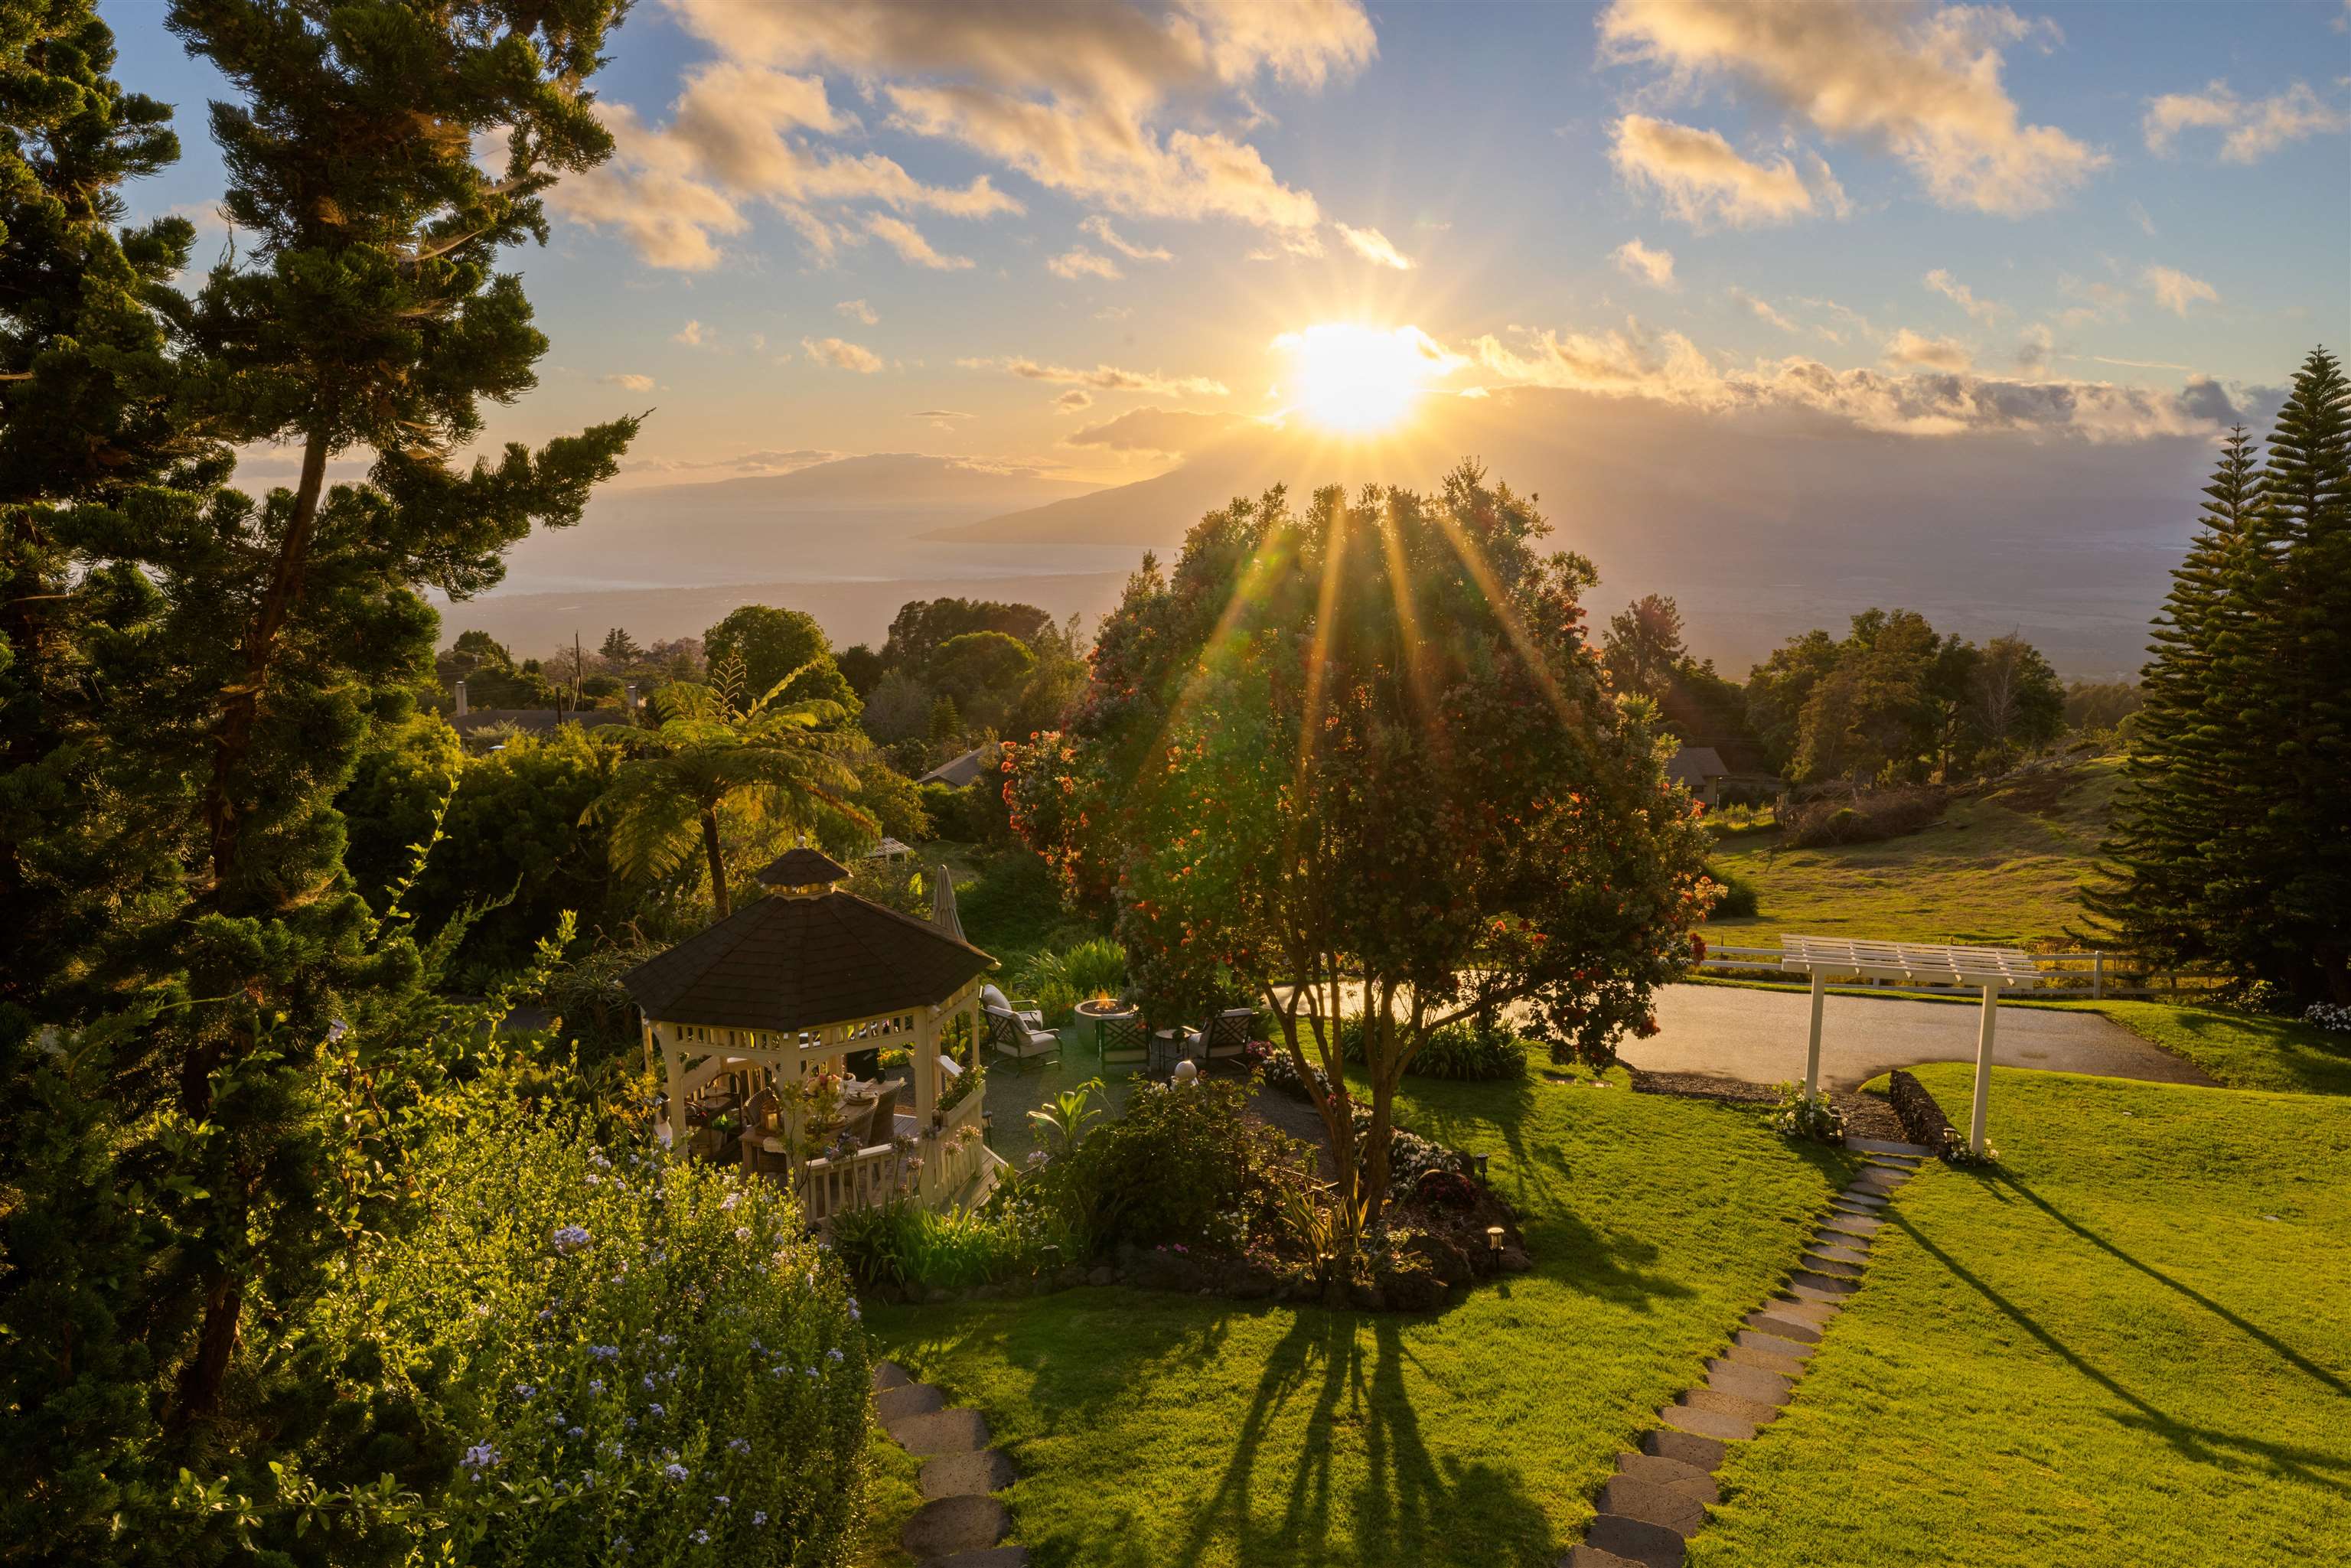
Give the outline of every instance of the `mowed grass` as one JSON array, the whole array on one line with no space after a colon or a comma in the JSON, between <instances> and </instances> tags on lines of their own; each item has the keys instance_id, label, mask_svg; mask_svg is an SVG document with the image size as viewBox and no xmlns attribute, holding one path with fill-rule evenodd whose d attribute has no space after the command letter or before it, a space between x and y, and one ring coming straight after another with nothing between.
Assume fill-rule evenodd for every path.
<instances>
[{"instance_id":1,"label":"mowed grass","mask_svg":"<svg viewBox=\"0 0 2351 1568\"><path fill-rule=\"evenodd\" d=\"M2331 1034L2297 1020L2149 1002L2114 1001L2085 1004L2160 1047L2199 1066L2219 1082L2231 1087L2308 1094L2351 1095L2351 1035Z\"/></svg>"},{"instance_id":2,"label":"mowed grass","mask_svg":"<svg viewBox=\"0 0 2351 1568\"><path fill-rule=\"evenodd\" d=\"M1917 833L1877 843L1784 851L1776 827L1734 832L1719 840L1710 863L1754 885L1760 896L1757 916L1709 920L1708 936L1736 946L1746 934L1771 942L1782 930L1907 941L2072 946L2064 934L2083 918L2074 892L2089 877L2119 773L2119 759L2103 758L2082 763L2064 794L2045 810L2018 809L2034 802L2014 796L1970 797L1954 802L1941 819Z\"/></svg>"},{"instance_id":3,"label":"mowed grass","mask_svg":"<svg viewBox=\"0 0 2351 1568\"><path fill-rule=\"evenodd\" d=\"M2235 1563L2339 1563L2351 1553L2351 1102L2001 1070L1995 1076L1992 1137L2003 1168L1983 1176L1931 1166L1898 1198L1863 1289L1836 1321L1784 1416L1728 1462L1717 1519L1692 1542L1689 1562L1702 1568L1970 1563L1970 1568L2189 1568ZM1965 1105L1969 1069L1941 1063L1917 1070L1945 1106Z\"/></svg>"},{"instance_id":4,"label":"mowed grass","mask_svg":"<svg viewBox=\"0 0 2351 1568\"><path fill-rule=\"evenodd\" d=\"M1492 1180L1523 1213L1536 1270L1477 1288L1442 1315L1416 1319L1094 1287L1031 1300L869 1312L881 1349L983 1411L1023 1477L1008 1493L1017 1536L1039 1564L1545 1565L1575 1539L1614 1459L1788 1271L1805 1228L1849 1164L1843 1152L1792 1149L1750 1108L1631 1094L1619 1073L1607 1089L1555 1083L1413 1085L1403 1119L1444 1143L1490 1153Z\"/></svg>"}]
</instances>

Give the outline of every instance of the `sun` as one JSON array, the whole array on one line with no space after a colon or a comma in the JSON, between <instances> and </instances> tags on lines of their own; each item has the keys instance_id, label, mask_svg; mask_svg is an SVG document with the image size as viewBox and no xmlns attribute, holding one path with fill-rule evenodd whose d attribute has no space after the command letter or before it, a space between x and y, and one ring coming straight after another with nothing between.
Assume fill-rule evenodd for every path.
<instances>
[{"instance_id":1,"label":"sun","mask_svg":"<svg viewBox=\"0 0 2351 1568\"><path fill-rule=\"evenodd\" d=\"M1416 327L1377 328L1352 323L1323 323L1279 336L1274 346L1286 353L1290 365L1280 383L1293 408L1318 425L1342 434L1361 434L1381 432L1399 424L1412 414L1426 385L1462 363Z\"/></svg>"}]
</instances>

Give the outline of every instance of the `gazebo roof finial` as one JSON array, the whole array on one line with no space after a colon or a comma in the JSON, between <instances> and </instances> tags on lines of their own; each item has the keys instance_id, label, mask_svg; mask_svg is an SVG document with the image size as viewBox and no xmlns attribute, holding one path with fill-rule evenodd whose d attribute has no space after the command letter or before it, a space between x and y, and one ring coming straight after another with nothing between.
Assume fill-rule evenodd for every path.
<instances>
[{"instance_id":1,"label":"gazebo roof finial","mask_svg":"<svg viewBox=\"0 0 2351 1568\"><path fill-rule=\"evenodd\" d=\"M831 884L847 879L851 874L848 869L820 851L803 845L795 846L758 873L755 880L764 886L790 894L811 895L828 891Z\"/></svg>"}]
</instances>

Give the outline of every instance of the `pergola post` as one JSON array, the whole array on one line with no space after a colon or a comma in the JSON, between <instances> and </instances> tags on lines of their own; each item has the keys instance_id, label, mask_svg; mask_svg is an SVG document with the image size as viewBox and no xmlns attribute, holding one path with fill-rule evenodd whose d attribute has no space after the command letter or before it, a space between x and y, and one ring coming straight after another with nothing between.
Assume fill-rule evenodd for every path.
<instances>
[{"instance_id":1,"label":"pergola post","mask_svg":"<svg viewBox=\"0 0 2351 1568\"><path fill-rule=\"evenodd\" d=\"M1811 977L1809 1039L1804 1092L1808 1099L1818 1096L1823 1039L1826 978L1825 974L1816 969Z\"/></svg>"},{"instance_id":2,"label":"pergola post","mask_svg":"<svg viewBox=\"0 0 2351 1568\"><path fill-rule=\"evenodd\" d=\"M665 1073L668 1090L672 1146L681 1151L685 1148L687 1135L684 1056L672 1041L664 1045Z\"/></svg>"},{"instance_id":3,"label":"pergola post","mask_svg":"<svg viewBox=\"0 0 2351 1568\"><path fill-rule=\"evenodd\" d=\"M1986 1145L1989 1082L1993 1055L1998 1011L1999 988L1987 983L1982 987L1979 1048L1974 1082L1969 1146L1972 1155L1982 1156Z\"/></svg>"}]
</instances>

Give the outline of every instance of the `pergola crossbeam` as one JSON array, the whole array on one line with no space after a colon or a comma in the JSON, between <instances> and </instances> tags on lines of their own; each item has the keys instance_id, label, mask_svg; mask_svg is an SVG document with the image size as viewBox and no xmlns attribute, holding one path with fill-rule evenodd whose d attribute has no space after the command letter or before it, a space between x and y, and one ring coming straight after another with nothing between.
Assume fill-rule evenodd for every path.
<instances>
[{"instance_id":1,"label":"pergola crossbeam","mask_svg":"<svg viewBox=\"0 0 2351 1568\"><path fill-rule=\"evenodd\" d=\"M2021 950L1965 946L1903 943L1782 934L1782 969L1806 974L1811 979L1810 1033L1804 1089L1808 1097L1818 1095L1826 985L1833 979L1891 980L1909 984L1962 985L1980 989L1982 1006L1970 1119L1970 1149L1980 1156L1985 1148L1990 1077L1996 1031L1998 1000L2003 990L2038 987L2043 979L2032 957Z\"/></svg>"}]
</instances>

